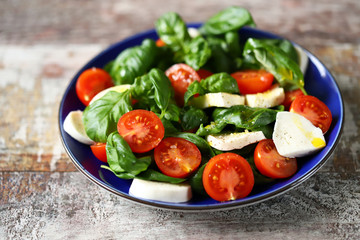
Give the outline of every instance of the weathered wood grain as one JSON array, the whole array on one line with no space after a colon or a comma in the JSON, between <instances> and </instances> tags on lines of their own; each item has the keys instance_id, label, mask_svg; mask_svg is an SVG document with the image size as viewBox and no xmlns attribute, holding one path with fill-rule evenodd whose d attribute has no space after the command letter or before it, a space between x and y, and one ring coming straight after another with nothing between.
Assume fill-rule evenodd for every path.
<instances>
[{"instance_id":1,"label":"weathered wood grain","mask_svg":"<svg viewBox=\"0 0 360 240\"><path fill-rule=\"evenodd\" d=\"M360 9L358 0L344 0L340 1L328 0L280 0L266 1L262 0L242 1L225 0L221 1L213 0L201 0L192 2L171 0L164 2L157 0L147 3L141 0L106 1L86 0L79 0L75 2L59 0L55 1L36 0L32 1L6 1L0 5L0 42L22 44L55 43L103 43L107 44L118 41L133 34L153 27L154 21L165 12L172 11L178 12L187 22L202 22L218 11L232 5L240 5L250 10L259 28L277 33L309 46L336 43L357 43L360 35L360 20L358 16Z\"/></svg>"},{"instance_id":2,"label":"weathered wood grain","mask_svg":"<svg viewBox=\"0 0 360 240\"><path fill-rule=\"evenodd\" d=\"M210 239L238 239L242 238L261 239L271 236L272 239L355 239L360 237L359 227L360 213L358 206L360 205L360 175L351 173L345 180L338 173L318 173L300 186L283 195L262 203L247 207L233 210L201 213L186 213L155 209L131 203L105 191L92 183L79 173L16 173L2 172L0 176L1 186L9 186L2 189L0 201L0 239L18 237L25 239L33 238L52 239L114 239L118 238L139 239Z\"/></svg>"}]
</instances>

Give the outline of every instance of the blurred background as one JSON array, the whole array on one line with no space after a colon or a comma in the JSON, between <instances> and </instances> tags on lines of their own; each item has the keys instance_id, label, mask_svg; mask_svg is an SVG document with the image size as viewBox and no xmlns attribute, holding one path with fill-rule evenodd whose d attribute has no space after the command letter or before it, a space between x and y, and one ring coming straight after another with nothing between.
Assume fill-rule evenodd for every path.
<instances>
[{"instance_id":1,"label":"blurred background","mask_svg":"<svg viewBox=\"0 0 360 240\"><path fill-rule=\"evenodd\" d=\"M241 237L256 239L271 236L277 239L355 239L359 237L360 193L360 117L359 113L360 101L360 1L356 0L256 0L246 1L224 0L163 1L159 0L146 1L140 0L79 0L75 1L63 0L0 0L0 239L81 239L118 238L120 232L132 239L159 239L163 238L188 239L230 239ZM324 167L304 184L281 196L257 205L230 211L196 214L188 214L151 209L128 202L94 185L78 172L66 154L60 140L58 125L58 108L63 94L71 79L82 66L106 47L136 33L153 28L155 20L167 11L176 11L187 22L203 22L218 11L233 5L242 6L250 11L259 29L272 32L296 42L314 54L327 66L336 79L344 98L346 119L341 140L333 154Z\"/></svg>"}]
</instances>

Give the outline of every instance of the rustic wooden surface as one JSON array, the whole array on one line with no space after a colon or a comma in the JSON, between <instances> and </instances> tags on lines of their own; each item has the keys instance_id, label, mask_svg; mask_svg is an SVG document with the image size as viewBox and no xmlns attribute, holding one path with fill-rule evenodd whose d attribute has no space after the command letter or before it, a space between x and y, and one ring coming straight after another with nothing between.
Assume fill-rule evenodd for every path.
<instances>
[{"instance_id":1,"label":"rustic wooden surface","mask_svg":"<svg viewBox=\"0 0 360 240\"><path fill-rule=\"evenodd\" d=\"M263 0L241 1L224 0L178 1L143 0L103 1L91 1L1 0L0 6L0 239L241 239L260 239L264 238L283 239L360 239L360 233L360 99L360 2L356 0L324 0L312 1L281 0L269 1ZM141 206L122 199L96 186L77 171L65 152L60 141L57 118L59 102L69 81L79 68L100 51L111 44L140 31L152 28L156 18L168 11L177 11L188 22L203 21L216 12L230 5L242 5L250 10L259 28L273 32L295 41L315 54L330 70L338 82L344 98L346 119L341 140L332 156L321 170L303 184L283 195L262 203L239 209L206 213L187 213L167 211Z\"/></svg>"}]
</instances>

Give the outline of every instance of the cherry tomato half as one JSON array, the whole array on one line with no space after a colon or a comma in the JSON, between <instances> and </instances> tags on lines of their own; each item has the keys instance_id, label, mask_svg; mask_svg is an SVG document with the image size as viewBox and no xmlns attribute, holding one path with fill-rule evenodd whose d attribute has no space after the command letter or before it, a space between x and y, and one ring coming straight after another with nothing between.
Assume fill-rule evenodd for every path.
<instances>
[{"instance_id":1,"label":"cherry tomato half","mask_svg":"<svg viewBox=\"0 0 360 240\"><path fill-rule=\"evenodd\" d=\"M233 200L246 197L252 191L254 184L254 176L250 165L244 158L237 154L233 153L223 153L211 158L205 167L202 178L204 187L209 196L214 199L218 201L224 201Z\"/></svg>"},{"instance_id":2,"label":"cherry tomato half","mask_svg":"<svg viewBox=\"0 0 360 240\"><path fill-rule=\"evenodd\" d=\"M88 106L92 98L98 93L107 88L114 86L113 82L110 75L105 71L99 68L90 68L92 69L88 69L81 73L76 83L76 91L77 95L80 100L84 105Z\"/></svg>"},{"instance_id":3,"label":"cherry tomato half","mask_svg":"<svg viewBox=\"0 0 360 240\"><path fill-rule=\"evenodd\" d=\"M155 161L157 165L161 172L168 176L180 178L184 178L188 176L196 170L199 166L201 162L201 154L199 150L195 144L182 138L170 137L161 141L159 145L154 149L154 155Z\"/></svg>"},{"instance_id":4,"label":"cherry tomato half","mask_svg":"<svg viewBox=\"0 0 360 240\"><path fill-rule=\"evenodd\" d=\"M239 71L231 74L232 77L236 79L239 89L240 93L243 94L251 94L260 93L265 91L269 89L271 86L274 78L272 74L264 70L246 70L242 71Z\"/></svg>"},{"instance_id":5,"label":"cherry tomato half","mask_svg":"<svg viewBox=\"0 0 360 240\"><path fill-rule=\"evenodd\" d=\"M212 72L205 69L200 69L196 71L201 79L205 79L210 76L214 74Z\"/></svg>"},{"instance_id":6,"label":"cherry tomato half","mask_svg":"<svg viewBox=\"0 0 360 240\"><path fill-rule=\"evenodd\" d=\"M161 141L164 136L164 127L159 117L154 113L150 111L144 110L138 109L140 110L133 110L122 115L117 124L117 129L119 133L129 145L133 152L140 153L146 152L151 150L157 146Z\"/></svg>"},{"instance_id":7,"label":"cherry tomato half","mask_svg":"<svg viewBox=\"0 0 360 240\"><path fill-rule=\"evenodd\" d=\"M278 152L272 139L264 139L258 143L255 149L254 156L254 161L256 166L260 173L267 177L279 179L277 178L287 178L293 175L297 170L297 162L296 158L289 158L281 156Z\"/></svg>"},{"instance_id":8,"label":"cherry tomato half","mask_svg":"<svg viewBox=\"0 0 360 240\"><path fill-rule=\"evenodd\" d=\"M96 158L103 162L107 162L106 147L106 143L96 143L90 146L90 147L92 151Z\"/></svg>"},{"instance_id":9,"label":"cherry tomato half","mask_svg":"<svg viewBox=\"0 0 360 240\"><path fill-rule=\"evenodd\" d=\"M297 96L301 96L305 94L300 90L302 89L295 89L297 90L287 91L285 93L285 98L282 104L283 106L284 104L285 109L289 109L291 104L295 99Z\"/></svg>"},{"instance_id":10,"label":"cherry tomato half","mask_svg":"<svg viewBox=\"0 0 360 240\"><path fill-rule=\"evenodd\" d=\"M330 109L322 101L317 98L313 96L307 95L302 96L298 96L292 103L289 111L292 112L297 113L303 116L313 123L313 125L320 128L324 134L327 132L330 127L332 120L332 115Z\"/></svg>"},{"instance_id":11,"label":"cherry tomato half","mask_svg":"<svg viewBox=\"0 0 360 240\"><path fill-rule=\"evenodd\" d=\"M156 40L156 46L158 47L162 47L166 45L164 41L163 42L160 38Z\"/></svg>"},{"instance_id":12,"label":"cherry tomato half","mask_svg":"<svg viewBox=\"0 0 360 240\"><path fill-rule=\"evenodd\" d=\"M175 92L175 99L178 105L182 106L184 103L184 95L187 90L188 87L192 82L201 80L199 75L198 74L194 69L187 65L182 63L178 64L176 64L167 69L165 73L166 75L170 80Z\"/></svg>"}]
</instances>

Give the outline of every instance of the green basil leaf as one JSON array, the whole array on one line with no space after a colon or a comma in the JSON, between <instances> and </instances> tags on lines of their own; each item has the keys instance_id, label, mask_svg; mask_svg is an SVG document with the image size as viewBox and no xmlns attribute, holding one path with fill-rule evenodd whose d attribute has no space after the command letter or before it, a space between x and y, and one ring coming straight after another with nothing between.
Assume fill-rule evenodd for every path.
<instances>
[{"instance_id":1,"label":"green basil leaf","mask_svg":"<svg viewBox=\"0 0 360 240\"><path fill-rule=\"evenodd\" d=\"M83 120L86 132L89 137L96 142L100 142L105 143L109 134L116 130L118 121L121 116L126 113L132 110L130 95L130 91L126 91L121 93L110 91L101 98L97 100L90 105L86 107L83 113Z\"/></svg>"},{"instance_id":2,"label":"green basil leaf","mask_svg":"<svg viewBox=\"0 0 360 240\"><path fill-rule=\"evenodd\" d=\"M171 98L173 95L173 90L170 81L166 76L163 71L159 70L160 69L152 68L148 74L136 78L134 83L130 89L132 98L138 100L144 104L150 105L148 106L153 109L154 104L165 114L168 107L170 103Z\"/></svg>"},{"instance_id":3,"label":"green basil leaf","mask_svg":"<svg viewBox=\"0 0 360 240\"><path fill-rule=\"evenodd\" d=\"M155 23L155 26L157 33L161 39L168 46L175 52L181 52L181 55L185 55L183 51L185 42L190 40L190 37L188 33L186 24L178 14L173 12L168 12L160 17Z\"/></svg>"},{"instance_id":4,"label":"green basil leaf","mask_svg":"<svg viewBox=\"0 0 360 240\"><path fill-rule=\"evenodd\" d=\"M184 100L185 104L188 103L188 102L191 98L192 97L197 94L203 95L206 94L207 91L201 86L200 82L196 81L194 81L188 86L187 90L184 95Z\"/></svg>"},{"instance_id":5,"label":"green basil leaf","mask_svg":"<svg viewBox=\"0 0 360 240\"><path fill-rule=\"evenodd\" d=\"M206 165L207 164L203 164L199 169L189 180L189 182L191 186L193 193L197 194L201 196L208 196L208 195L205 190L203 184L202 177L204 169Z\"/></svg>"},{"instance_id":6,"label":"green basil leaf","mask_svg":"<svg viewBox=\"0 0 360 240\"><path fill-rule=\"evenodd\" d=\"M101 165L101 168L106 169L110 171L116 176L119 178L124 179L133 179L135 176L132 174L125 172L117 172L112 169L109 167L105 165Z\"/></svg>"},{"instance_id":7,"label":"green basil leaf","mask_svg":"<svg viewBox=\"0 0 360 240\"><path fill-rule=\"evenodd\" d=\"M182 109L181 116L181 123L182 129L186 131L196 129L202 124L206 124L208 120L208 116L207 115L202 109L198 109L192 106L190 106Z\"/></svg>"},{"instance_id":8,"label":"green basil leaf","mask_svg":"<svg viewBox=\"0 0 360 240\"><path fill-rule=\"evenodd\" d=\"M212 93L222 92L231 93L239 93L239 89L237 83L237 82L232 76L227 73L217 73L210 76L204 80L200 82L201 85L207 92Z\"/></svg>"},{"instance_id":9,"label":"green basil leaf","mask_svg":"<svg viewBox=\"0 0 360 240\"><path fill-rule=\"evenodd\" d=\"M127 142L120 136L118 132L114 132L109 135L107 140L106 147L106 152L109 166L114 172L119 173L125 172L131 174L135 176L144 171L147 170L151 162L151 157L147 156L142 158L136 158Z\"/></svg>"},{"instance_id":10,"label":"green basil leaf","mask_svg":"<svg viewBox=\"0 0 360 240\"><path fill-rule=\"evenodd\" d=\"M195 38L194 38L186 44L185 45L185 54L184 59L186 64L190 66L194 69L197 70L201 68L208 60L211 56L211 49L208 44L208 43L203 37L199 36Z\"/></svg>"},{"instance_id":11,"label":"green basil leaf","mask_svg":"<svg viewBox=\"0 0 360 240\"><path fill-rule=\"evenodd\" d=\"M132 84L135 78L142 75L146 73L153 64L156 54L157 48L154 40L149 39L145 39L142 43L142 45L129 48L120 53L114 61L111 68L110 73L116 85L125 84Z\"/></svg>"},{"instance_id":12,"label":"green basil leaf","mask_svg":"<svg viewBox=\"0 0 360 240\"><path fill-rule=\"evenodd\" d=\"M286 53L286 55L290 58L295 62L299 64L299 59L298 54L295 48L291 42L285 39L262 39L262 41L270 45L272 45L278 47Z\"/></svg>"},{"instance_id":13,"label":"green basil leaf","mask_svg":"<svg viewBox=\"0 0 360 240\"><path fill-rule=\"evenodd\" d=\"M225 9L219 12L213 16L201 27L201 31L203 34L212 35L224 34L230 31L237 31L242 27L246 25L255 26L253 19L249 11L243 8L234 6Z\"/></svg>"},{"instance_id":14,"label":"green basil leaf","mask_svg":"<svg viewBox=\"0 0 360 240\"><path fill-rule=\"evenodd\" d=\"M180 183L185 181L186 179L170 177L161 173L157 171L152 169L149 169L137 175L136 178L144 180L157 181L162 182L166 182L175 184Z\"/></svg>"},{"instance_id":15,"label":"green basil leaf","mask_svg":"<svg viewBox=\"0 0 360 240\"><path fill-rule=\"evenodd\" d=\"M243 55L252 55L268 72L272 73L281 86L287 90L292 90L300 88L304 93L304 77L302 73L298 64L294 61L282 50L278 47L268 44L265 40L249 38L245 45Z\"/></svg>"},{"instance_id":16,"label":"green basil leaf","mask_svg":"<svg viewBox=\"0 0 360 240\"><path fill-rule=\"evenodd\" d=\"M252 131L263 131L268 137L271 130L272 132L272 128L264 127L272 123L276 120L276 115L278 111L271 109L257 108L253 108L243 105L237 105L229 108L218 108L214 110L212 116L214 121L205 127L201 126L196 133L197 135L201 136L205 136L211 134L217 134L221 132L229 125L233 125L239 130L246 129Z\"/></svg>"},{"instance_id":17,"label":"green basil leaf","mask_svg":"<svg viewBox=\"0 0 360 240\"><path fill-rule=\"evenodd\" d=\"M180 120L180 113L181 109L175 104L171 103L167 106L169 107L164 111L164 115L163 115L165 119L172 121L177 122Z\"/></svg>"}]
</instances>

